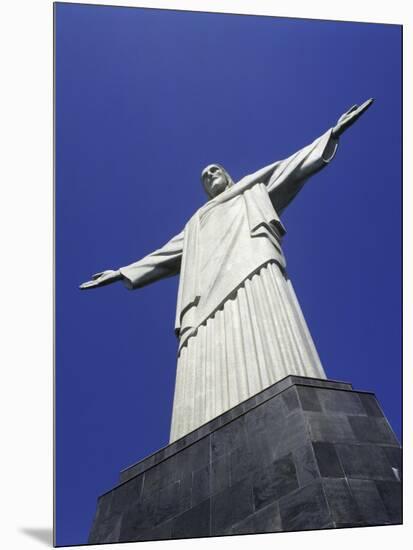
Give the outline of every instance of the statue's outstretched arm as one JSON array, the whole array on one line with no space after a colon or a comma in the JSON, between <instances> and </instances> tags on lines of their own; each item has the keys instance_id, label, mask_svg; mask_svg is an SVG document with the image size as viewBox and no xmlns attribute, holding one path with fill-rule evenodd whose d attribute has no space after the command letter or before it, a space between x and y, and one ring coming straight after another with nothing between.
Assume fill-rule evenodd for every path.
<instances>
[{"instance_id":1,"label":"statue's outstretched arm","mask_svg":"<svg viewBox=\"0 0 413 550\"><path fill-rule=\"evenodd\" d=\"M117 270L108 270L94 275L91 280L79 286L82 289L97 288L120 280L130 289L139 288L163 278L175 275L180 272L181 258L182 259L184 231L174 237L161 248L149 254L140 260Z\"/></svg>"},{"instance_id":2,"label":"statue's outstretched arm","mask_svg":"<svg viewBox=\"0 0 413 550\"><path fill-rule=\"evenodd\" d=\"M266 183L268 192L275 208L279 214L289 204L301 189L308 178L316 173L329 163L333 158L338 146L338 139L332 133L332 128L310 144L287 158L279 162L274 170L269 177Z\"/></svg>"},{"instance_id":3,"label":"statue's outstretched arm","mask_svg":"<svg viewBox=\"0 0 413 550\"><path fill-rule=\"evenodd\" d=\"M355 105L340 117L336 125L310 144L287 158L274 164L274 168L268 176L265 182L272 201L277 211L280 212L290 203L300 190L309 177L315 174L330 162L333 158L337 149L339 136L353 124L370 106L373 102L373 99L369 99L360 106Z\"/></svg>"}]
</instances>

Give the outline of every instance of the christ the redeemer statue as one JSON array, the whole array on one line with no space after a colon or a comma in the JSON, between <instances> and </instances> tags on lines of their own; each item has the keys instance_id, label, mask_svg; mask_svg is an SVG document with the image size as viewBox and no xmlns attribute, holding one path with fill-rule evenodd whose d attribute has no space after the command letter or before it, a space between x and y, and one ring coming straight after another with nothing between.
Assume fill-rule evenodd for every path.
<instances>
[{"instance_id":1,"label":"christ the redeemer statue","mask_svg":"<svg viewBox=\"0 0 413 550\"><path fill-rule=\"evenodd\" d=\"M281 245L285 229L278 215L287 207L309 177L327 165L335 155L339 136L358 119L372 103L372 98L360 106L355 105L340 117L336 125L312 143L284 160L275 162L243 178L236 185L221 164L211 164L202 171L201 179L209 199L189 220L182 231L158 250L127 266L98 273L79 288L86 289L94 288L122 280L129 289L136 289L163 278L180 273L175 329L179 340L178 358L170 440L172 442L288 375L326 378L325 374L290 281L285 270L286 264Z\"/></svg>"}]
</instances>

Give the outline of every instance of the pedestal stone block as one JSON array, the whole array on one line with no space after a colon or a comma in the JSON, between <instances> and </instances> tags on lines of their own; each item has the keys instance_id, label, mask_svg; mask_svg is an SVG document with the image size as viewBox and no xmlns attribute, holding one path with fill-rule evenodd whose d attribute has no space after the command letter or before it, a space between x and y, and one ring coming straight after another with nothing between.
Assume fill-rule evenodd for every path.
<instances>
[{"instance_id":1,"label":"pedestal stone block","mask_svg":"<svg viewBox=\"0 0 413 550\"><path fill-rule=\"evenodd\" d=\"M401 448L372 392L353 391L351 384L294 376L289 376L159 451L122 471L119 485L99 498L96 513L88 543L153 540L357 526L399 524L402 520L401 489Z\"/></svg>"}]
</instances>

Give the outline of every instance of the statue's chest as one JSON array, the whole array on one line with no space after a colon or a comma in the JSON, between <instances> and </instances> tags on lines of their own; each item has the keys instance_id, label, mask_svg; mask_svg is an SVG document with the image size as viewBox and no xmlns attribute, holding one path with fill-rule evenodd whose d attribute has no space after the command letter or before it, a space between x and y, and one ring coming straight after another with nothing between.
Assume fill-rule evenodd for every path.
<instances>
[{"instance_id":1,"label":"statue's chest","mask_svg":"<svg viewBox=\"0 0 413 550\"><path fill-rule=\"evenodd\" d=\"M222 232L222 229L227 226L237 218L245 216L245 207L242 195L238 195L227 201L220 204L216 204L212 207L206 209L200 213L199 221L201 230L205 235L207 234L212 237Z\"/></svg>"},{"instance_id":2,"label":"statue's chest","mask_svg":"<svg viewBox=\"0 0 413 550\"><path fill-rule=\"evenodd\" d=\"M253 245L251 239L245 201L242 194L224 203L217 205L203 216L200 220L199 243L199 253L201 274L204 288L210 286L211 281L216 284L217 280L236 269L251 257L252 253L250 249Z\"/></svg>"}]
</instances>

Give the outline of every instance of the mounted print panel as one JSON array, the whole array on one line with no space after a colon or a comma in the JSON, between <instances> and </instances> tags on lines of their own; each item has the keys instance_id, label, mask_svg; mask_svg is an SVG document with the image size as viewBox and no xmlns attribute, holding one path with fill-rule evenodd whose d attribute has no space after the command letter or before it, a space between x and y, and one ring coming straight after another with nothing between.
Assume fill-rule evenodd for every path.
<instances>
[{"instance_id":1,"label":"mounted print panel","mask_svg":"<svg viewBox=\"0 0 413 550\"><path fill-rule=\"evenodd\" d=\"M401 524L401 26L63 3L54 6L55 51L56 353L55 544L59 546Z\"/></svg>"}]
</instances>

